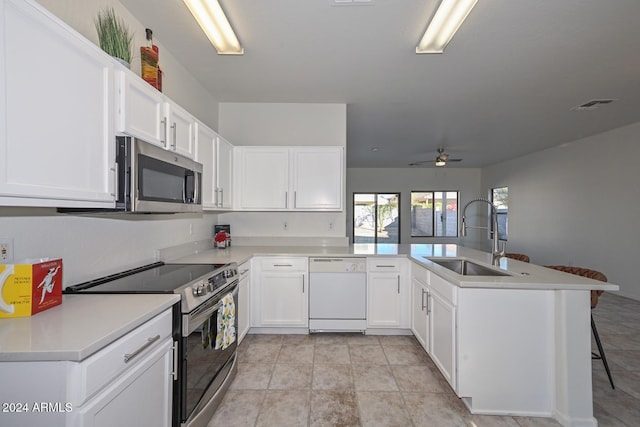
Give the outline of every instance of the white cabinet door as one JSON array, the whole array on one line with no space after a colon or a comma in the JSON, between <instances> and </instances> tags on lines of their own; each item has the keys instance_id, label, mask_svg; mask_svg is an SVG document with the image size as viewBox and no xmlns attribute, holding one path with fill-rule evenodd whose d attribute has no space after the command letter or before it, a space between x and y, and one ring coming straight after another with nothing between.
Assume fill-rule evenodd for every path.
<instances>
[{"instance_id":1,"label":"white cabinet door","mask_svg":"<svg viewBox=\"0 0 640 427\"><path fill-rule=\"evenodd\" d=\"M150 143L166 148L168 144L167 139L168 128L166 127L164 98L161 93L129 70L119 70L117 74L118 86L118 108L116 114L116 131L138 138Z\"/></svg>"},{"instance_id":2,"label":"white cabinet door","mask_svg":"<svg viewBox=\"0 0 640 427\"><path fill-rule=\"evenodd\" d=\"M288 207L289 187L289 150L285 147L239 147L236 152L239 166L238 183L239 208L247 210L284 210Z\"/></svg>"},{"instance_id":3,"label":"white cabinet door","mask_svg":"<svg viewBox=\"0 0 640 427\"><path fill-rule=\"evenodd\" d=\"M217 139L216 170L216 202L218 207L224 209L231 209L233 205L232 193L233 173L233 145L219 135Z\"/></svg>"},{"instance_id":4,"label":"white cabinet door","mask_svg":"<svg viewBox=\"0 0 640 427\"><path fill-rule=\"evenodd\" d=\"M367 323L368 327L394 327L399 328L401 325L401 279L400 272L392 273L369 273L367 278L368 286L368 306Z\"/></svg>"},{"instance_id":5,"label":"white cabinet door","mask_svg":"<svg viewBox=\"0 0 640 427\"><path fill-rule=\"evenodd\" d=\"M429 298L429 293L426 285L414 277L412 280L412 331L417 339L425 350L429 352L429 314L428 310Z\"/></svg>"},{"instance_id":6,"label":"white cabinet door","mask_svg":"<svg viewBox=\"0 0 640 427\"><path fill-rule=\"evenodd\" d=\"M411 305L411 293L410 286L406 286L403 280L406 276L404 271L407 265L402 258L396 257L391 258L377 257L367 257L367 298L368 302L367 313L367 325L372 328L378 327L405 328L409 329L411 325L410 309Z\"/></svg>"},{"instance_id":7,"label":"white cabinet door","mask_svg":"<svg viewBox=\"0 0 640 427\"><path fill-rule=\"evenodd\" d=\"M261 301L261 309L262 317L260 322L262 326L308 326L308 286L305 273L300 272L296 273L286 273L266 272L261 274L260 283L262 296Z\"/></svg>"},{"instance_id":8,"label":"white cabinet door","mask_svg":"<svg viewBox=\"0 0 640 427\"><path fill-rule=\"evenodd\" d=\"M250 293L251 289L250 284L250 260L238 266L239 276L238 311L238 342L241 343L250 328L250 315L251 311L250 300L251 302Z\"/></svg>"},{"instance_id":9,"label":"white cabinet door","mask_svg":"<svg viewBox=\"0 0 640 427\"><path fill-rule=\"evenodd\" d=\"M0 115L0 204L21 206L113 207L115 198L113 110L113 76L114 62L97 47L37 4L14 0L4 0L0 6Z\"/></svg>"},{"instance_id":10,"label":"white cabinet door","mask_svg":"<svg viewBox=\"0 0 640 427\"><path fill-rule=\"evenodd\" d=\"M311 210L342 210L344 181L343 160L343 147L301 147L292 149L292 182L293 200L291 204L292 209Z\"/></svg>"},{"instance_id":11,"label":"white cabinet door","mask_svg":"<svg viewBox=\"0 0 640 427\"><path fill-rule=\"evenodd\" d=\"M251 295L252 299L252 326L259 327L308 327L308 257L258 257L252 259L252 275L254 279Z\"/></svg>"},{"instance_id":12,"label":"white cabinet door","mask_svg":"<svg viewBox=\"0 0 640 427\"><path fill-rule=\"evenodd\" d=\"M430 356L454 390L457 390L456 379L456 308L436 291L430 292Z\"/></svg>"},{"instance_id":13,"label":"white cabinet door","mask_svg":"<svg viewBox=\"0 0 640 427\"><path fill-rule=\"evenodd\" d=\"M216 152L217 134L212 130L200 122L196 122L195 127L196 131L195 160L203 165L202 182L202 193L203 209L211 209L216 208Z\"/></svg>"},{"instance_id":14,"label":"white cabinet door","mask_svg":"<svg viewBox=\"0 0 640 427\"><path fill-rule=\"evenodd\" d=\"M194 158L194 151L195 118L184 109L172 101L167 101L165 104L165 119L167 123L168 133L167 132L168 149L175 151L187 157Z\"/></svg>"},{"instance_id":15,"label":"white cabinet door","mask_svg":"<svg viewBox=\"0 0 640 427\"><path fill-rule=\"evenodd\" d=\"M171 420L172 408L172 383L170 374L173 366L172 338L167 338L159 347L136 362L133 367L106 388L93 397L85 404L69 413L69 427L107 427L114 426L169 427L173 424Z\"/></svg>"}]
</instances>

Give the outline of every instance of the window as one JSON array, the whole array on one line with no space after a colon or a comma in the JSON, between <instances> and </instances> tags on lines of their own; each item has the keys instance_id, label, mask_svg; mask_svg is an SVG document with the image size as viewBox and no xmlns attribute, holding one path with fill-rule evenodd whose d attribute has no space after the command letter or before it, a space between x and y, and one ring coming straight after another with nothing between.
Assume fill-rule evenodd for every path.
<instances>
[{"instance_id":1,"label":"window","mask_svg":"<svg viewBox=\"0 0 640 427\"><path fill-rule=\"evenodd\" d=\"M508 233L508 187L500 187L491 189L491 201L496 208L498 223L498 236L499 240L507 241Z\"/></svg>"},{"instance_id":2,"label":"window","mask_svg":"<svg viewBox=\"0 0 640 427\"><path fill-rule=\"evenodd\" d=\"M458 191L422 191L422 192L411 192L411 218L412 226L411 237L458 237Z\"/></svg>"},{"instance_id":3,"label":"window","mask_svg":"<svg viewBox=\"0 0 640 427\"><path fill-rule=\"evenodd\" d=\"M399 207L400 193L354 193L353 206L354 219L353 226L353 239L354 243L399 243L400 220L399 211Z\"/></svg>"}]
</instances>

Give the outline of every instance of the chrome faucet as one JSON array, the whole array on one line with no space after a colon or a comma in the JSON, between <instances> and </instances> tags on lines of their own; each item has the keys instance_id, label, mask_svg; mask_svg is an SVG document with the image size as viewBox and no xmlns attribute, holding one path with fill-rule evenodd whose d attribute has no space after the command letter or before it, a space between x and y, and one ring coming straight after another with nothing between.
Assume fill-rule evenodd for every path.
<instances>
[{"instance_id":1,"label":"chrome faucet","mask_svg":"<svg viewBox=\"0 0 640 427\"><path fill-rule=\"evenodd\" d=\"M484 198L477 198L470 201L464 206L463 210L461 230L461 236L463 237L467 235L467 228L485 229L489 230L489 227L469 226L466 223L466 210L469 205L476 202L483 202L488 204L491 208L491 217L493 232L492 265L499 265L499 259L505 255L505 244L502 245L502 249L499 248L498 229L498 222L497 211L492 202Z\"/></svg>"}]
</instances>

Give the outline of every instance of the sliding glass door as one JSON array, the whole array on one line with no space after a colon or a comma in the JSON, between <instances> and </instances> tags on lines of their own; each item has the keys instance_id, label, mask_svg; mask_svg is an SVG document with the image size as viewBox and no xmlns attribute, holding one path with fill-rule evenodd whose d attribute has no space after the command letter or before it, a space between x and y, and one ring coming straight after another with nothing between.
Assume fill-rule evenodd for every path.
<instances>
[{"instance_id":1,"label":"sliding glass door","mask_svg":"<svg viewBox=\"0 0 640 427\"><path fill-rule=\"evenodd\" d=\"M400 199L400 193L354 193L353 206L354 217L353 224L353 229L354 243L399 243L400 227L399 205Z\"/></svg>"}]
</instances>

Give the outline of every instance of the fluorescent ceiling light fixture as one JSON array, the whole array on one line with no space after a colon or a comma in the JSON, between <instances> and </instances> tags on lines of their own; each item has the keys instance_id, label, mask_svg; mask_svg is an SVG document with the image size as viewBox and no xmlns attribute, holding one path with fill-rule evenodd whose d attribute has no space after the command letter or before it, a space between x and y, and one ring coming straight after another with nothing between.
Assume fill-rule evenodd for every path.
<instances>
[{"instance_id":1,"label":"fluorescent ceiling light fixture","mask_svg":"<svg viewBox=\"0 0 640 427\"><path fill-rule=\"evenodd\" d=\"M218 1L219 0L183 0L202 29L219 54L240 55L244 54L244 51Z\"/></svg>"},{"instance_id":2,"label":"fluorescent ceiling light fixture","mask_svg":"<svg viewBox=\"0 0 640 427\"><path fill-rule=\"evenodd\" d=\"M477 2L477 0L442 0L423 36L416 48L416 53L443 53L444 49L451 40L462 24Z\"/></svg>"}]
</instances>

